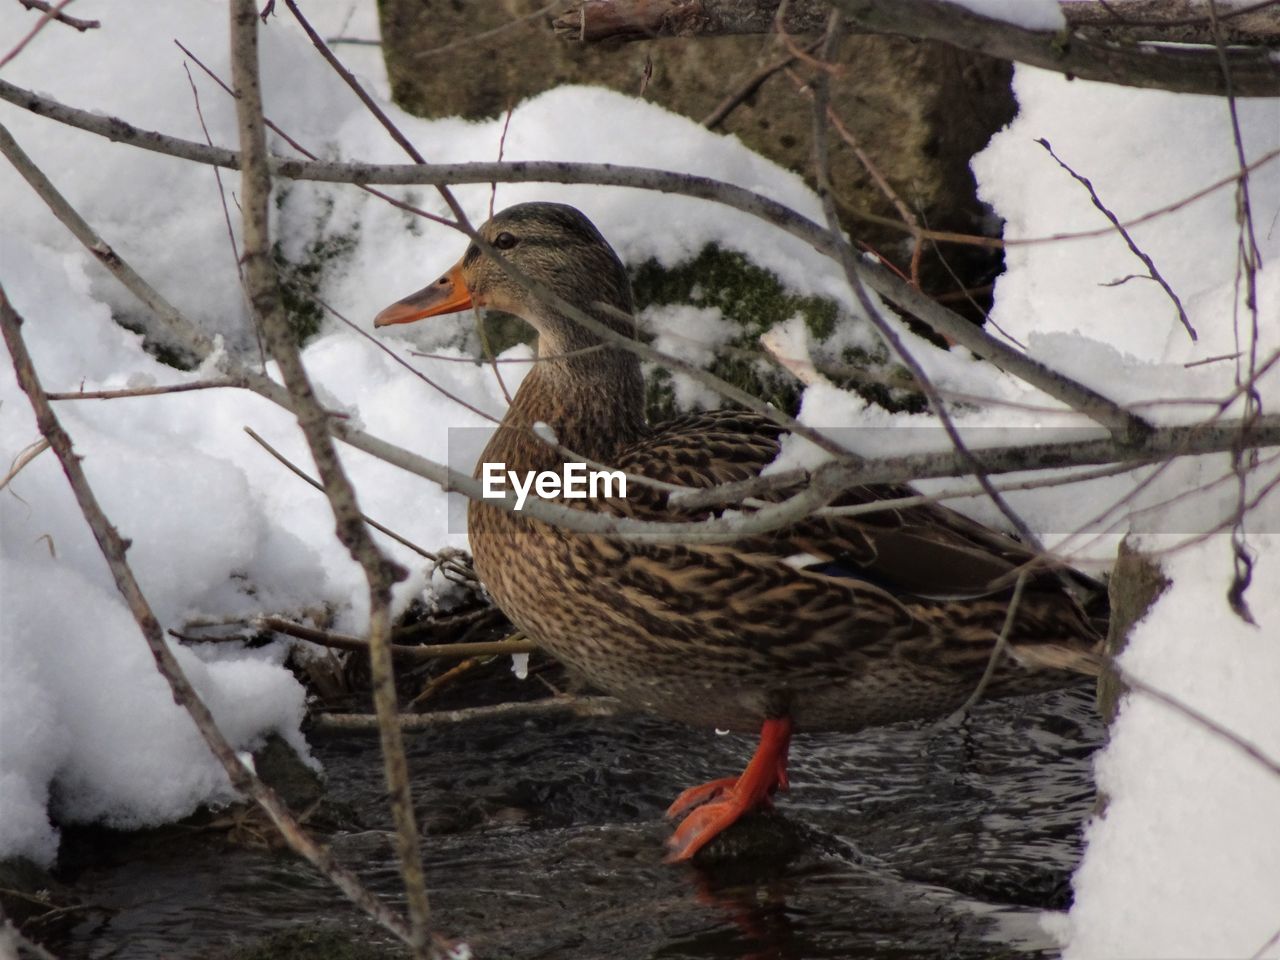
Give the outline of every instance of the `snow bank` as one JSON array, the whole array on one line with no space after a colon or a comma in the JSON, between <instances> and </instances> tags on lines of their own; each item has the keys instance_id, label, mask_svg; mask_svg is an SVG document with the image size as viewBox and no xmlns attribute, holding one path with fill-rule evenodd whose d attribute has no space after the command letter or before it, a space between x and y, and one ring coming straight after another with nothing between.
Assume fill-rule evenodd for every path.
<instances>
[{"instance_id":1,"label":"snow bank","mask_svg":"<svg viewBox=\"0 0 1280 960\"><path fill-rule=\"evenodd\" d=\"M1098 785L1109 804L1088 830L1086 855L1075 879L1076 902L1061 930L1068 958L1253 956L1280 927L1280 779L1206 727L1149 698L1135 694L1125 699L1110 742L1097 760ZM1165 423L1207 417L1214 406L1184 402L1230 395L1238 371L1231 360L1187 368L1184 363L1236 353L1247 343L1249 320L1235 283L1237 236L1234 193L1228 187L1132 229L1133 236L1180 296L1200 339L1191 341L1166 294L1150 280L1112 282L1142 269L1117 236L1016 245L1007 248L1008 272L998 279L993 319L1047 361ZM1104 201L1123 222L1172 204L1237 171L1226 101L1104 86L1019 67L1015 82L1020 114L974 162L983 195L1007 221L1006 239L1034 238L1106 225L1086 194L1035 141L1046 138L1063 161L1091 180ZM1274 758L1280 758L1280 726L1275 719L1280 676L1277 503L1267 499L1249 520L1257 566L1247 598L1260 627L1249 627L1231 613L1225 600L1233 566L1226 536L1186 543L1231 513L1236 488L1227 484L1145 514L1129 513L1123 526L1146 532L1138 544L1158 554L1173 584L1134 632L1121 663L1139 679L1208 716ZM1253 172L1250 193L1264 268L1259 282L1260 359L1280 349L1280 230L1280 163L1273 161ZM1238 103L1246 154L1252 160L1280 147L1280 102L1269 100ZM1161 480L1159 500L1186 493L1230 469L1224 456L1180 464ZM1276 409L1280 383L1273 374L1259 381L1265 410ZM1265 956L1280 956L1274 941Z\"/></svg>"}]
</instances>

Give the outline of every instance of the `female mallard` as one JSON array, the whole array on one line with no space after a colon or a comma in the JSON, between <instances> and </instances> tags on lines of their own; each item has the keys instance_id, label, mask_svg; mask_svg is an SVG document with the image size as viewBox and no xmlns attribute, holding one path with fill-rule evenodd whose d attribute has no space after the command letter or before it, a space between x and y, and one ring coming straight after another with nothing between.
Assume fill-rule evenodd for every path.
<instances>
[{"instance_id":1,"label":"female mallard","mask_svg":"<svg viewBox=\"0 0 1280 960\"><path fill-rule=\"evenodd\" d=\"M601 688L636 706L693 724L761 733L760 744L743 774L691 788L675 800L667 815L691 811L669 841L672 860L685 860L741 816L787 786L787 751L792 730L845 730L945 714L960 707L979 684L1005 620L1016 572L1034 556L1018 542L936 505L809 521L728 545L693 542L676 545L571 533L476 500L467 515L475 568L495 601L527 636ZM653 427L645 424L641 367L634 353L601 338L532 295L474 242L448 274L377 315L378 327L483 306L519 315L538 331L538 357L480 459L519 472L563 469L566 457L531 428L546 423L561 446L581 458L665 483L697 488L752 478L776 457L780 429L765 417L735 410L690 415ZM527 202L502 211L480 228L480 235L525 277L622 333L631 335L632 295L624 266L593 224L575 207ZM1063 686L1091 663L1099 636L1058 575L1041 570L1027 577L1006 646L984 691L995 698ZM665 493L633 482L626 500L596 500L595 508L647 518L696 518L665 503ZM841 503L903 495L907 487L852 490Z\"/></svg>"}]
</instances>

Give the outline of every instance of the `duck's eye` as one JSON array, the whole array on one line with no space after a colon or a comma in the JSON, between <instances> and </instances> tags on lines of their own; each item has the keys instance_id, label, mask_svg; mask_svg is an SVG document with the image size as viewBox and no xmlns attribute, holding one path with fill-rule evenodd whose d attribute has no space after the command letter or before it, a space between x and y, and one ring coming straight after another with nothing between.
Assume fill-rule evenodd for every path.
<instances>
[{"instance_id":1,"label":"duck's eye","mask_svg":"<svg viewBox=\"0 0 1280 960\"><path fill-rule=\"evenodd\" d=\"M518 238L512 234L504 231L498 234L493 241L493 246L500 250L509 250L515 246L518 242Z\"/></svg>"}]
</instances>

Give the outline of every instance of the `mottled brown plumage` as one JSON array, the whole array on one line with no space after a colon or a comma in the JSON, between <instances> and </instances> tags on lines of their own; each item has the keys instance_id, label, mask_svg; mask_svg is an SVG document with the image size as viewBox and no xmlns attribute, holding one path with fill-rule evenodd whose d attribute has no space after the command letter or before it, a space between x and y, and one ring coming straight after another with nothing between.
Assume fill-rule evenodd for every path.
<instances>
[{"instance_id":1,"label":"mottled brown plumage","mask_svg":"<svg viewBox=\"0 0 1280 960\"><path fill-rule=\"evenodd\" d=\"M1035 557L1018 542L938 505L830 519L811 518L779 531L724 545L693 541L677 545L570 533L475 500L469 507L469 531L477 571L497 604L530 638L599 687L636 706L689 723L746 731L763 730L762 747L744 775L685 792L671 811L696 808L673 838L674 858L685 859L742 813L785 785L786 748L791 730L844 730L944 714L962 705L979 683L1005 619L1016 572ZM516 470L560 470L566 457L530 428L546 423L562 446L587 459L666 483L702 488L755 477L779 452L779 428L764 416L735 410L692 414L650 428L643 418L643 386L638 359L536 299L473 243L449 275L379 314L380 326L483 304L517 314L537 328L539 357L481 458ZM481 235L526 276L623 333L630 333L631 293L624 268L605 240L579 211L559 204L529 203L502 211L481 228ZM1040 568L1029 577L1003 654L985 691L989 697L1029 693L1061 686L1092 666L1099 636L1063 580L1079 575ZM698 518L668 504L666 492L631 483L628 498L590 503L594 508L649 519ZM909 487L880 487L852 490L839 502L856 503L909 494Z\"/></svg>"}]
</instances>

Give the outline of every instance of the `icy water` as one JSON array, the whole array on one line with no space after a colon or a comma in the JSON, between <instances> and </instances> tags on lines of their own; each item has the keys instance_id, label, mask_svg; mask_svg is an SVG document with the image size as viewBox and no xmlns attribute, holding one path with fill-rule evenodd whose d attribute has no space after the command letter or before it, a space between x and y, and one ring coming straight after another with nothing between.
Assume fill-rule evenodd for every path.
<instances>
[{"instance_id":1,"label":"icy water","mask_svg":"<svg viewBox=\"0 0 1280 960\"><path fill-rule=\"evenodd\" d=\"M792 747L792 789L777 804L783 821L768 823L766 850L706 868L662 864L663 809L683 786L740 770L753 745L746 738L716 735L641 717L472 724L409 738L435 924L442 933L467 940L477 958L725 960L1054 957L1057 951L1038 923L1042 911L1066 906L1083 823L1094 803L1088 758L1102 736L1089 687L1047 695L983 705L960 726L902 725L849 735L798 735ZM206 855L155 856L84 869L73 890L95 908L51 946L65 958L217 957L284 927L330 925L383 941L342 899L291 855L211 844ZM333 798L351 805L366 827L328 836L335 854L377 890L393 897L398 886L374 736L343 736L317 741Z\"/></svg>"}]
</instances>

